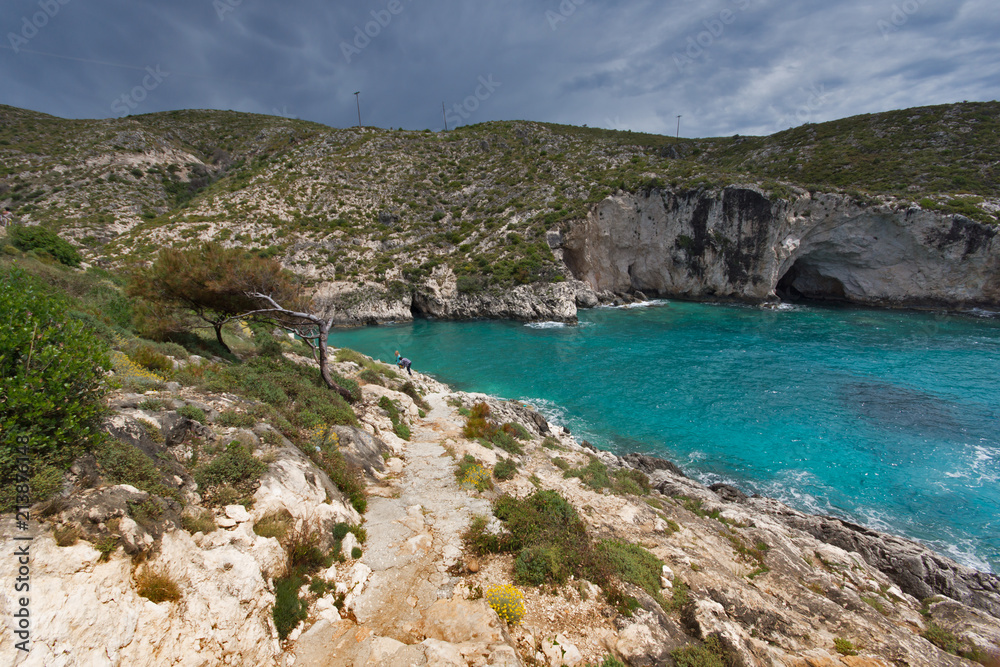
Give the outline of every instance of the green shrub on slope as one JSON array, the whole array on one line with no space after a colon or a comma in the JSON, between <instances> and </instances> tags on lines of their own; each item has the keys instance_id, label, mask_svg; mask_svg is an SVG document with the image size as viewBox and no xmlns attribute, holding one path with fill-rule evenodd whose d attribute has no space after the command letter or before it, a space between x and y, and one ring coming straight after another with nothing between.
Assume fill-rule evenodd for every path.
<instances>
[{"instance_id":1,"label":"green shrub on slope","mask_svg":"<svg viewBox=\"0 0 1000 667\"><path fill-rule=\"evenodd\" d=\"M104 373L110 366L107 347L82 323L68 316L66 302L45 292L39 283L17 268L0 271L0 478L10 479L15 470L19 450L18 437L26 443L29 459L36 470L45 465L65 468L77 455L101 443L100 421L104 408L101 400L105 390Z\"/></svg>"}]
</instances>

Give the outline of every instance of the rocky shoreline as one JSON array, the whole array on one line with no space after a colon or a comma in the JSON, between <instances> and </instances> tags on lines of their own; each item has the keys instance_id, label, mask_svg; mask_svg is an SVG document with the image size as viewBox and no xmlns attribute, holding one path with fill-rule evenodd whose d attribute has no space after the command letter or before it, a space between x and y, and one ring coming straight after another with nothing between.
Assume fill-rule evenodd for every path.
<instances>
[{"instance_id":1,"label":"rocky shoreline","mask_svg":"<svg viewBox=\"0 0 1000 667\"><path fill-rule=\"evenodd\" d=\"M0 655L10 665L128 664L383 665L597 665L609 655L629 665L672 665L677 651L712 640L730 664L753 666L971 665L926 638L944 632L962 652L992 666L1000 659L1000 578L965 568L913 542L834 519L803 514L768 498L748 497L728 486L704 487L668 462L636 454L621 457L589 448L524 404L450 390L427 376L415 374L423 408L395 382L362 385L358 427L336 427L340 452L366 473L368 508L363 517L368 542L344 538L345 560L319 572L299 593L309 617L281 641L271 615L286 554L282 541L261 535L260 524L277 511L324 529L363 521L346 497L314 463L263 420L248 428L221 426L219 414L246 409L240 396L199 392L175 385L144 395L117 395L109 430L157 460L183 462L194 442L244 442L267 467L251 506L209 506L182 465L176 468L176 488L185 505L171 504L156 518L135 515L152 496L128 485L85 487L91 472L85 459L76 466L60 501L34 510L45 518L33 537L33 650L27 656L15 651L6 627ZM636 586L626 588L640 606L628 617L609 605L592 582L572 581L562 586L522 587L527 614L519 625L506 625L480 596L490 585L513 582L511 555L474 556L461 536L476 514L492 519L491 502L503 494L524 499L540 489L553 489L571 503L594 536L638 544L663 562L661 597L683 601L667 610ZM464 437L464 410L485 402L495 422L517 424L527 433L518 455ZM612 472L625 466L647 475L651 491L637 495L593 488L564 473L597 463ZM477 492L455 478L455 462L468 455L489 471L505 460L516 465L516 474ZM148 567L169 573L182 589L180 600L155 603L136 593L136 580ZM382 399L392 400L413 432L408 441L400 438ZM0 594L2 613L9 619L15 604L12 589ZM3 549L12 550L13 517L5 514ZM64 547L55 541L69 529L78 530L81 540ZM177 412L185 406L197 406L206 417L197 422ZM120 538L105 558L97 548L109 534ZM210 516L210 524L196 531L183 517ZM336 371L354 377L362 367L342 361ZM4 578L16 576L9 558L0 564Z\"/></svg>"}]
</instances>

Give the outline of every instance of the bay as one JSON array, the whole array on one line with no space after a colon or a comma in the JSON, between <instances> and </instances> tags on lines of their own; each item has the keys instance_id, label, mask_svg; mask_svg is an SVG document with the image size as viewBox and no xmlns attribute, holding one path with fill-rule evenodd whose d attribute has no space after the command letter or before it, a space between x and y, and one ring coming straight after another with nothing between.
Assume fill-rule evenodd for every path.
<instances>
[{"instance_id":1,"label":"bay","mask_svg":"<svg viewBox=\"0 0 1000 667\"><path fill-rule=\"evenodd\" d=\"M804 511L840 516L882 530L919 540L965 564L986 571L1000 571L1000 323L987 317L810 306L783 306L775 310L733 305L657 302L649 307L581 310L579 325L427 321L333 332L329 342L393 363L395 349L413 361L413 367L457 388L525 401L597 446L620 454L635 451L670 459L702 483L727 482L747 492L774 497Z\"/></svg>"}]
</instances>

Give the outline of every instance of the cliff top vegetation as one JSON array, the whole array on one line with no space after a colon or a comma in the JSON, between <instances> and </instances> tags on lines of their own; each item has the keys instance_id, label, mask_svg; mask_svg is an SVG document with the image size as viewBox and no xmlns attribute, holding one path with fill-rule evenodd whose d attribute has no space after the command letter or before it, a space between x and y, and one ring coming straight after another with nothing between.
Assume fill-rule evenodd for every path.
<instances>
[{"instance_id":1,"label":"cliff top vegetation","mask_svg":"<svg viewBox=\"0 0 1000 667\"><path fill-rule=\"evenodd\" d=\"M336 280L400 291L446 265L458 275L462 292L562 279L545 234L584 217L591 205L618 191L639 192L657 188L685 191L753 184L774 198L791 197L795 188L844 192L863 200L880 197L996 223L996 200L1000 195L1000 102L982 102L915 108L805 125L769 136L691 139L524 121L488 122L443 133L377 128L337 129L297 120L225 111L174 111L110 120L69 120L0 105L0 206L11 206L20 222L44 224L86 250L88 258L119 262L151 260L160 248L214 240L276 258L316 283Z\"/></svg>"}]
</instances>

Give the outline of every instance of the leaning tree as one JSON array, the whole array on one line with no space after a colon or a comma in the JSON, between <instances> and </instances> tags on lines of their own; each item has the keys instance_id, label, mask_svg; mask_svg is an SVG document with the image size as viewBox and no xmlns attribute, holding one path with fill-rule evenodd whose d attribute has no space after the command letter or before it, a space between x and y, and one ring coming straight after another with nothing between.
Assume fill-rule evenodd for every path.
<instances>
[{"instance_id":1,"label":"leaning tree","mask_svg":"<svg viewBox=\"0 0 1000 667\"><path fill-rule=\"evenodd\" d=\"M213 327L219 344L228 352L232 353L222 336L223 325L260 306L258 302L246 294L248 290L263 290L289 302L298 302L300 292L295 280L276 260L257 257L240 248L225 248L216 242L206 242L195 248L187 249L170 248L162 250L150 269L133 270L128 290L130 295L143 300L147 305L147 314L153 321L153 327L162 330L175 330L184 328L178 315L188 312Z\"/></svg>"},{"instance_id":2,"label":"leaning tree","mask_svg":"<svg viewBox=\"0 0 1000 667\"><path fill-rule=\"evenodd\" d=\"M327 386L349 401L354 401L350 391L334 380L329 367L328 337L335 320L334 308L331 303L327 308L318 308L316 312L310 312L305 309L298 310L293 306L286 308L279 302L280 298L272 290L262 289L249 289L244 295L260 305L259 309L243 313L240 317L272 323L294 334L309 346L318 365L322 379Z\"/></svg>"},{"instance_id":3,"label":"leaning tree","mask_svg":"<svg viewBox=\"0 0 1000 667\"><path fill-rule=\"evenodd\" d=\"M212 326L220 345L229 350L222 338L222 327L232 320L249 320L280 327L298 336L311 348L325 384L349 401L354 400L350 391L335 381L329 369L328 337L334 321L334 307L331 302L326 308L310 308L311 300L305 297L298 281L275 260L258 257L238 248L227 249L216 243L208 242L194 249L164 249L150 269L133 272L129 293L154 304L161 313L178 310L192 313Z\"/></svg>"}]
</instances>

